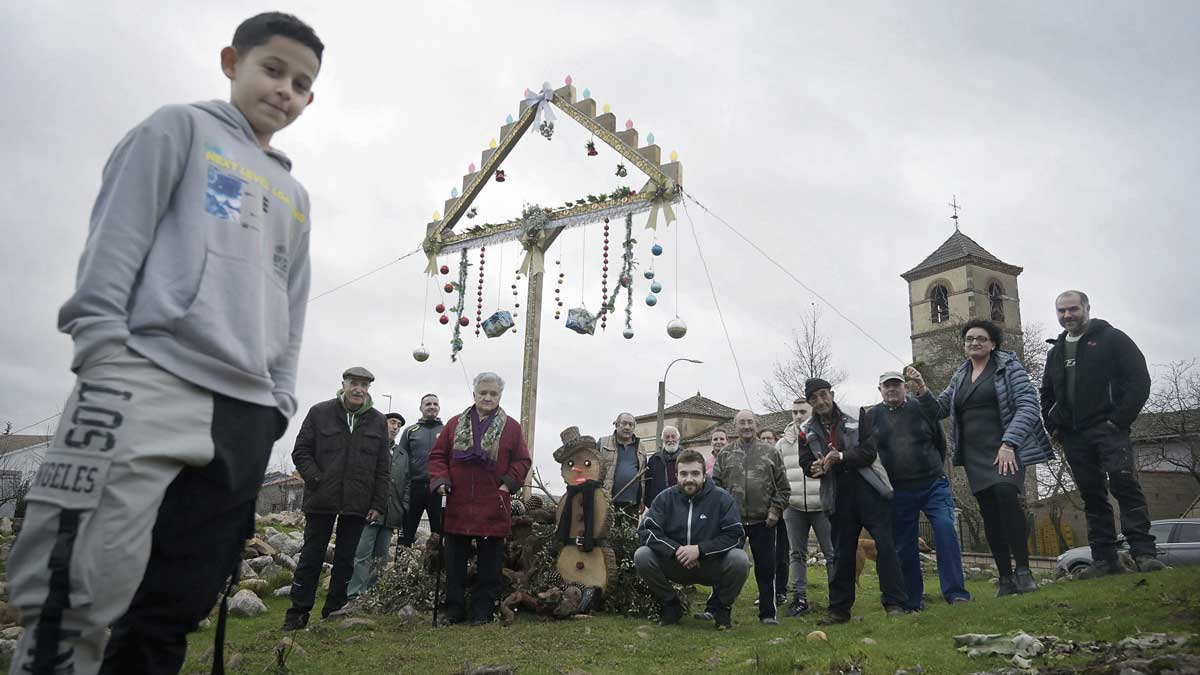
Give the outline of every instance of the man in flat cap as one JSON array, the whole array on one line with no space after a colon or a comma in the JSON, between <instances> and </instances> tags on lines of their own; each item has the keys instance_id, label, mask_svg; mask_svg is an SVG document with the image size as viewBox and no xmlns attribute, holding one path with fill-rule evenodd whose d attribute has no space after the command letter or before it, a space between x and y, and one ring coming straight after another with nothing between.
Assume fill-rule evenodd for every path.
<instances>
[{"instance_id":1,"label":"man in flat cap","mask_svg":"<svg viewBox=\"0 0 1200 675\"><path fill-rule=\"evenodd\" d=\"M410 458L407 450L396 442L396 438L405 425L405 418L398 412L389 412L386 416L390 462L390 485L385 512L373 522L368 522L363 531L355 554L353 574L349 583L348 598L353 604L361 593L375 584L381 567L387 562L393 531L399 531L406 520L410 502Z\"/></svg>"},{"instance_id":2,"label":"man in flat cap","mask_svg":"<svg viewBox=\"0 0 1200 675\"><path fill-rule=\"evenodd\" d=\"M306 516L304 541L291 589L292 607L288 610L283 627L284 632L305 628L313 605L326 550L336 525L337 537L332 574L322 613L324 619L347 603L347 591L353 568L356 549L365 524L379 520L387 511L391 457L388 451L388 427L384 415L374 409L368 391L375 377L363 367L353 367L343 373L341 387L334 399L313 405L305 418L296 440L292 459L305 484L302 508Z\"/></svg>"}]
</instances>

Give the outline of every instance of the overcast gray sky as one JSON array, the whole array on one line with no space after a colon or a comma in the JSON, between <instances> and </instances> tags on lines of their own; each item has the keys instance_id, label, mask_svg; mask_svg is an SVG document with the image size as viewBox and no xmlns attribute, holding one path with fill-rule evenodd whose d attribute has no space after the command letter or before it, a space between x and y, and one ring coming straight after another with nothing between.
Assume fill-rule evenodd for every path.
<instances>
[{"instance_id":1,"label":"overcast gray sky","mask_svg":"<svg viewBox=\"0 0 1200 675\"><path fill-rule=\"evenodd\" d=\"M162 104L228 96L217 58L239 21L258 11L283 8L311 23L328 47L313 106L276 139L312 196L313 292L322 292L417 247L427 223L529 88L567 76L684 161L684 186L902 357L910 355L906 284L898 277L952 234L947 201L957 193L963 230L999 258L1026 268L1020 279L1023 318L1054 328L1053 297L1066 286L1089 291L1095 313L1129 332L1154 364L1196 357L1198 216L1195 196L1200 170L1200 5L1186 2L1115 3L710 3L254 3L213 1L202 3L5 3L0 9L0 40L9 54L0 70L0 130L5 146L0 193L0 418L21 427L58 411L71 387L69 339L55 331L57 309L70 293L101 168L119 137ZM550 456L565 425L605 434L617 411L652 412L662 368L679 355L705 360L671 370L669 403L698 391L735 408L746 404L683 211L680 222L659 233L667 252L654 263L666 289L656 309L643 304L647 281L636 275L633 341L622 340L618 318L604 335L580 337L544 316L536 458L546 476L557 474ZM372 393L413 420L421 393L441 392L445 417L469 404L463 366L449 362L449 331L435 322L436 287L427 302L420 255L312 303L309 310L298 388L301 410L334 394L344 367L363 364L379 376ZM814 299L718 223L690 208L753 403L798 314ZM531 133L507 161L508 182L490 184L478 201L479 220L506 221L526 202L550 205L645 179L615 177L615 153L586 157L583 131L564 121L550 143ZM873 401L875 376L899 363L826 310L839 365L851 375L839 397L859 402ZM520 408L521 335L476 341L471 329L462 355L467 373L496 369L511 383L502 403L514 416ZM587 270L581 266L582 230L561 236L567 305L579 304L581 273L586 273L588 307L599 305L599 227L587 228ZM496 308L497 291L508 309L517 247L489 248L485 316ZM663 327L677 311L690 325L686 339L670 340ZM424 328L432 359L419 365L409 356ZM639 262L650 261L642 216L635 218ZM276 466L289 454L299 418L274 450Z\"/></svg>"}]
</instances>

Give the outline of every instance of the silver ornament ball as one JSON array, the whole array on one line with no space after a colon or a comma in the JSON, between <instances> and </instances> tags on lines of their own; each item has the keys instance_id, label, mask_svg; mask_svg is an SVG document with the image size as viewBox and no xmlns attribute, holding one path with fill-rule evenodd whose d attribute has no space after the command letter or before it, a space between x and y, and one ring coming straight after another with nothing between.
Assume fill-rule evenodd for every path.
<instances>
[{"instance_id":1,"label":"silver ornament ball","mask_svg":"<svg viewBox=\"0 0 1200 675\"><path fill-rule=\"evenodd\" d=\"M687 325L685 321L677 317L668 322L667 327L667 332L670 337L676 339L682 338L687 333Z\"/></svg>"},{"instance_id":2,"label":"silver ornament ball","mask_svg":"<svg viewBox=\"0 0 1200 675\"><path fill-rule=\"evenodd\" d=\"M625 339L632 339L634 336L634 331L631 329L625 329L622 334Z\"/></svg>"}]
</instances>

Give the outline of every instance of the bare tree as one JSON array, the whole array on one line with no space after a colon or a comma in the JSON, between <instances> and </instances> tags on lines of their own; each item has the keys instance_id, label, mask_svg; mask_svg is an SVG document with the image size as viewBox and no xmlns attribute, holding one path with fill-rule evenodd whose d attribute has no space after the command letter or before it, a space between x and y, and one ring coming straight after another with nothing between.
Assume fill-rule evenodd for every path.
<instances>
[{"instance_id":1,"label":"bare tree","mask_svg":"<svg viewBox=\"0 0 1200 675\"><path fill-rule=\"evenodd\" d=\"M1178 361L1160 366L1155 386L1138 422L1138 436L1147 440L1138 454L1141 468L1154 468L1186 472L1200 484L1200 370L1197 359Z\"/></svg>"},{"instance_id":2,"label":"bare tree","mask_svg":"<svg viewBox=\"0 0 1200 675\"><path fill-rule=\"evenodd\" d=\"M835 365L830 337L821 332L820 322L823 313L814 302L807 313L800 314L800 325L792 329L791 338L787 345L787 359L775 361L770 379L764 380L760 404L770 412L789 410L793 401L803 395L805 381L816 376L826 380L836 387L847 379L847 373Z\"/></svg>"}]
</instances>

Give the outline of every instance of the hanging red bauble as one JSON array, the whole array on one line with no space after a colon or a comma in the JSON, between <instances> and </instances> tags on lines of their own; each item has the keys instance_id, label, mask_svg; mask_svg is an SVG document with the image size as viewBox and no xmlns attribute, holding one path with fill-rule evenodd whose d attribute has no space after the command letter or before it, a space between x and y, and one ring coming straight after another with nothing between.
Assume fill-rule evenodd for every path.
<instances>
[{"instance_id":1,"label":"hanging red bauble","mask_svg":"<svg viewBox=\"0 0 1200 675\"><path fill-rule=\"evenodd\" d=\"M449 323L449 317L444 314L439 317L439 322L444 325Z\"/></svg>"},{"instance_id":2,"label":"hanging red bauble","mask_svg":"<svg viewBox=\"0 0 1200 675\"><path fill-rule=\"evenodd\" d=\"M455 290L452 283L446 283L443 288L444 292L447 293L451 293Z\"/></svg>"},{"instance_id":3,"label":"hanging red bauble","mask_svg":"<svg viewBox=\"0 0 1200 675\"><path fill-rule=\"evenodd\" d=\"M470 322L469 318L465 316L461 316L459 319L459 324L464 327L469 326Z\"/></svg>"},{"instance_id":4,"label":"hanging red bauble","mask_svg":"<svg viewBox=\"0 0 1200 675\"><path fill-rule=\"evenodd\" d=\"M441 303L438 303L435 307L435 311L440 314L444 312L445 310L445 305Z\"/></svg>"},{"instance_id":5,"label":"hanging red bauble","mask_svg":"<svg viewBox=\"0 0 1200 675\"><path fill-rule=\"evenodd\" d=\"M450 269L447 265L442 265L440 268L440 273L444 275L449 273Z\"/></svg>"},{"instance_id":6,"label":"hanging red bauble","mask_svg":"<svg viewBox=\"0 0 1200 675\"><path fill-rule=\"evenodd\" d=\"M501 169L497 169L495 173L495 178L496 182L504 182L506 179L505 175L505 171Z\"/></svg>"}]
</instances>

